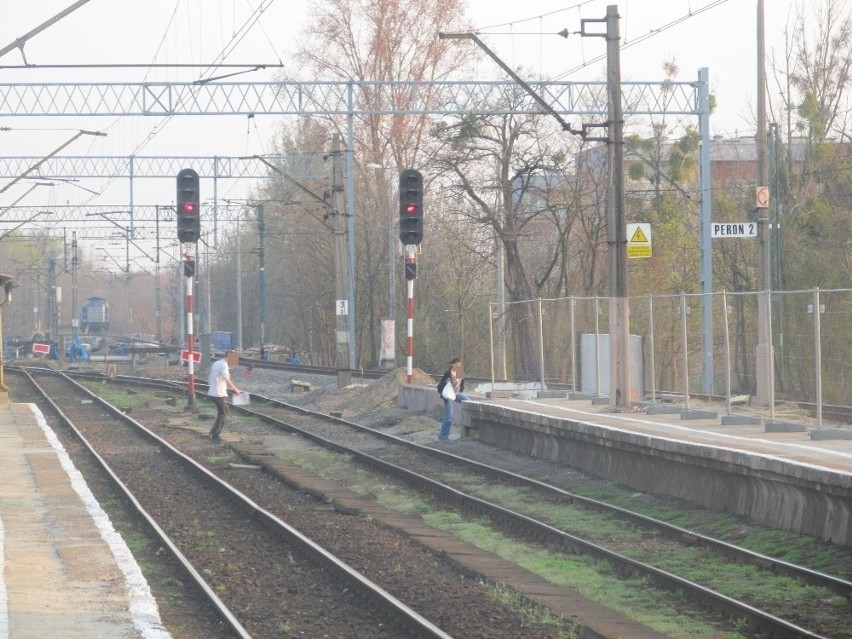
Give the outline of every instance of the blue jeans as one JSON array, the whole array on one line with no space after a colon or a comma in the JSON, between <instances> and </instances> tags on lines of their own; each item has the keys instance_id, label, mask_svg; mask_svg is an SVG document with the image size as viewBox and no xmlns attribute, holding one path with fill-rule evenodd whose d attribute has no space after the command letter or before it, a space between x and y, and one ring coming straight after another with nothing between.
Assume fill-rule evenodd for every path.
<instances>
[{"instance_id":1,"label":"blue jeans","mask_svg":"<svg viewBox=\"0 0 852 639\"><path fill-rule=\"evenodd\" d=\"M452 423L453 408L451 400L443 399L444 405L444 411L439 434L439 439L444 440L448 439ZM465 394L457 392L455 402L463 402L470 401L470 397Z\"/></svg>"}]
</instances>

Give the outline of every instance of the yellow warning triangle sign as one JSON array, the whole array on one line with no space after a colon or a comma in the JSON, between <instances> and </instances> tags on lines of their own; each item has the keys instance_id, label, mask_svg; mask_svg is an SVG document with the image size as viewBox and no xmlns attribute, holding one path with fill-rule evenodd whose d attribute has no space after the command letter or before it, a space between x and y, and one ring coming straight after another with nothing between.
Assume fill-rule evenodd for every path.
<instances>
[{"instance_id":1,"label":"yellow warning triangle sign","mask_svg":"<svg viewBox=\"0 0 852 639\"><path fill-rule=\"evenodd\" d=\"M641 227L637 226L637 227L629 241L631 243L649 243L648 239L644 233Z\"/></svg>"}]
</instances>

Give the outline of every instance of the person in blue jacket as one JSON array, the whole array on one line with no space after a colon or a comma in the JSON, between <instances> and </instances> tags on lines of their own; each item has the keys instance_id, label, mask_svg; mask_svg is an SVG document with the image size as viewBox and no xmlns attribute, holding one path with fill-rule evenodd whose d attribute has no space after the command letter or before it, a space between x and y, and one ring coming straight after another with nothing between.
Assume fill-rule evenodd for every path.
<instances>
[{"instance_id":1,"label":"person in blue jacket","mask_svg":"<svg viewBox=\"0 0 852 639\"><path fill-rule=\"evenodd\" d=\"M450 367L444 374L438 384L437 389L444 403L444 410L438 440L447 440L451 429L453 413L453 402L461 402L470 401L470 397L463 393L464 389L464 382L462 361L458 358L453 358L450 363ZM444 395L443 391L447 384L451 384L455 396L454 399L447 399Z\"/></svg>"}]
</instances>

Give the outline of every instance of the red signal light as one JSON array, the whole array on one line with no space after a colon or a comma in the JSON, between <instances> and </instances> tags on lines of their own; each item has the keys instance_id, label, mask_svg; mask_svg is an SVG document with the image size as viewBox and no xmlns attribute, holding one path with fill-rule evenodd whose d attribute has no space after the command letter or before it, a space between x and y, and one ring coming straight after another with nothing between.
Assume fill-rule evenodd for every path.
<instances>
[{"instance_id":1,"label":"red signal light","mask_svg":"<svg viewBox=\"0 0 852 639\"><path fill-rule=\"evenodd\" d=\"M182 209L184 213L191 214L196 212L196 208L194 203L192 202L184 202L182 206Z\"/></svg>"},{"instance_id":2,"label":"red signal light","mask_svg":"<svg viewBox=\"0 0 852 639\"><path fill-rule=\"evenodd\" d=\"M410 202L406 204L405 211L407 215L416 215L418 212L418 206L416 203Z\"/></svg>"}]
</instances>

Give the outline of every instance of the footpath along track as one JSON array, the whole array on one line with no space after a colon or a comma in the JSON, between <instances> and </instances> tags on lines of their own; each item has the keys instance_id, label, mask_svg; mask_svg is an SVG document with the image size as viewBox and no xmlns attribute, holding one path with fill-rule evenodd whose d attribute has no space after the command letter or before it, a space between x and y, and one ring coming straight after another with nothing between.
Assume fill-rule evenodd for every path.
<instances>
[{"instance_id":1,"label":"footpath along track","mask_svg":"<svg viewBox=\"0 0 852 639\"><path fill-rule=\"evenodd\" d=\"M380 473L393 476L440 501L444 507L458 508L470 516L486 516L509 535L525 542L542 541L562 552L588 554L611 563L619 574L643 576L663 590L679 592L701 606L718 611L734 623L745 621L755 630L774 637L842 637L852 625L850 603L852 584L844 576L830 575L762 555L699 534L570 493L491 466L466 460L450 453L425 447L352 423L256 396L254 405L240 412L260 417L272 428L298 433L326 449L331 448ZM701 563L705 573L742 572L744 566L753 572L754 586L741 595L716 591L725 582L702 584L667 571L670 557L682 557L684 553L694 553L693 563ZM576 516L559 512L562 508L590 510L601 518L599 530L609 529L616 520L630 535L609 534L604 542L572 534L564 520ZM800 601L793 607L784 592L784 579L793 584L810 583L809 601ZM503 503L493 497L503 489L523 489L519 504L510 499ZM260 464L269 463L268 450L256 449L253 459ZM772 596L763 595L762 583L771 580L777 589ZM161 382L161 388L179 392L173 384ZM252 457L251 449L243 452Z\"/></svg>"},{"instance_id":2,"label":"footpath along track","mask_svg":"<svg viewBox=\"0 0 852 639\"><path fill-rule=\"evenodd\" d=\"M74 429L127 492L127 496L159 532L165 548L183 561L185 572L208 597L231 633L223 636L252 637L306 636L327 637L430 637L448 639L452 637L268 511L262 508L221 478L116 409L100 401L66 377L50 374L30 378L68 426Z\"/></svg>"}]
</instances>

